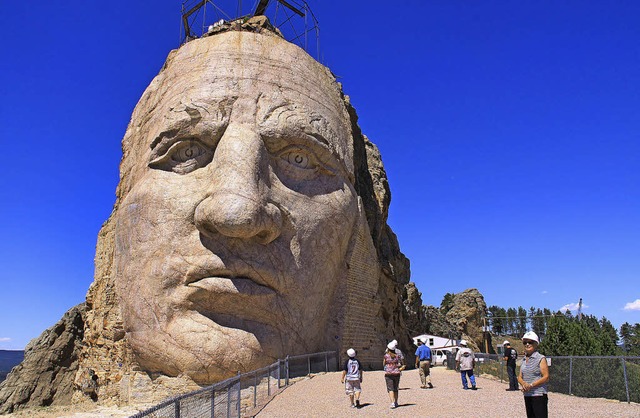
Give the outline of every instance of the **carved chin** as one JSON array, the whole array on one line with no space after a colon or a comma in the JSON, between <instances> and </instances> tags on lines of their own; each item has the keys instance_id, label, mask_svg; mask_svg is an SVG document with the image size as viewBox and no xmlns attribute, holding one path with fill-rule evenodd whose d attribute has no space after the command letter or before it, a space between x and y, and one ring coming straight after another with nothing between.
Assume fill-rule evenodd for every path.
<instances>
[{"instance_id":1,"label":"carved chin","mask_svg":"<svg viewBox=\"0 0 640 418\"><path fill-rule=\"evenodd\" d=\"M152 373L160 373L170 376L186 375L199 384L210 384L237 374L238 371L244 372L270 364L275 360L268 353L278 351L276 347L263 344L259 340L268 340L245 330L222 327L210 321L203 320L201 315L195 312L185 312L183 316L175 318L168 326L166 330L149 330L129 333L127 337L138 362L143 369Z\"/></svg>"}]
</instances>

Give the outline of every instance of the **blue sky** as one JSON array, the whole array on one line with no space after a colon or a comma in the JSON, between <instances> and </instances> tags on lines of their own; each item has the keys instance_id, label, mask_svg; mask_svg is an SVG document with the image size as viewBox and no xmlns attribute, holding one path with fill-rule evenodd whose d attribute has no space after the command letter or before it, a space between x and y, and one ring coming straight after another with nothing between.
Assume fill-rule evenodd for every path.
<instances>
[{"instance_id":1,"label":"blue sky","mask_svg":"<svg viewBox=\"0 0 640 418\"><path fill-rule=\"evenodd\" d=\"M411 262L412 276L426 304L439 305L444 294L478 287L488 305L560 308L583 298L585 313L610 319L614 325L640 322L640 25L640 1L401 1L310 1L311 7L320 24L320 58L338 77L359 113L361 129L380 147L393 194L389 220ZM31 2L5 2L0 11L4 55L0 65L0 139L4 156L0 181L0 349L20 349L83 299L92 280L96 237L115 200L121 139L135 104L172 49L179 45L181 0L88 2L39 0ZM236 8L236 1L220 2L222 8Z\"/></svg>"}]
</instances>

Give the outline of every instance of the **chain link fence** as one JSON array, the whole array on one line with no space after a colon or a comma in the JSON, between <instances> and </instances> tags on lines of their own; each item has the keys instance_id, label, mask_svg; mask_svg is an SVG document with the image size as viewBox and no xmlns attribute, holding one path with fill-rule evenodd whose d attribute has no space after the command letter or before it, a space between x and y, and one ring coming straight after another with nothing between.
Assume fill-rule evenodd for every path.
<instances>
[{"instance_id":1,"label":"chain link fence","mask_svg":"<svg viewBox=\"0 0 640 418\"><path fill-rule=\"evenodd\" d=\"M230 378L208 387L185 394L171 398L153 407L132 416L131 418L149 417L154 418L227 418L249 416L250 412L261 406L265 405L278 390L288 385L291 379L315 373L338 371L338 352L322 352L312 354L296 356L289 356L266 367Z\"/></svg>"},{"instance_id":2,"label":"chain link fence","mask_svg":"<svg viewBox=\"0 0 640 418\"><path fill-rule=\"evenodd\" d=\"M550 391L583 397L597 397L629 402L640 402L640 357L604 356L555 356L550 358L550 380L548 387Z\"/></svg>"},{"instance_id":3,"label":"chain link fence","mask_svg":"<svg viewBox=\"0 0 640 418\"><path fill-rule=\"evenodd\" d=\"M640 403L640 357L608 356L547 356L547 360L549 364L550 378L548 385L548 391L590 398L603 398L629 402ZM475 368L476 374L489 374L497 377L502 381L507 381L506 364L499 355L476 353L477 362ZM522 356L517 361L516 372L518 375Z\"/></svg>"}]
</instances>

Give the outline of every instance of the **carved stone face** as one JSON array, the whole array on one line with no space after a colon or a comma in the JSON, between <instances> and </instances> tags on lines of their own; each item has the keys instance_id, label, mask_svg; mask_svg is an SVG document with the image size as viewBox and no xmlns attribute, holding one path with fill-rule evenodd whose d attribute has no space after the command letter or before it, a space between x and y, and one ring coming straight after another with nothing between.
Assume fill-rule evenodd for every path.
<instances>
[{"instance_id":1,"label":"carved stone face","mask_svg":"<svg viewBox=\"0 0 640 418\"><path fill-rule=\"evenodd\" d=\"M311 352L326 348L328 325L333 317L336 285L346 275L346 258L357 215L357 197L352 185L353 171L350 124L338 89L323 68L301 50L277 38L249 33L232 32L191 42L180 49L149 88L135 111L124 142L123 181L129 184L116 213L116 285L129 342L142 369L173 375L185 374L202 384L270 363L285 354Z\"/></svg>"}]
</instances>

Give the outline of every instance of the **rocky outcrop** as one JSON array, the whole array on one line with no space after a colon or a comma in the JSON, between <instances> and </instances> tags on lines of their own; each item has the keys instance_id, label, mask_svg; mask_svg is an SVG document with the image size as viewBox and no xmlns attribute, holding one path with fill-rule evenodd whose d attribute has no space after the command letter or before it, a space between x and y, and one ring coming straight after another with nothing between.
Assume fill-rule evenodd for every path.
<instances>
[{"instance_id":1,"label":"rocky outcrop","mask_svg":"<svg viewBox=\"0 0 640 418\"><path fill-rule=\"evenodd\" d=\"M85 311L85 303L74 307L64 314L61 320L27 345L23 362L14 368L5 381L0 384L0 413L10 413L21 408L41 406L70 404L74 389L74 377L78 367L78 363L84 327L83 315Z\"/></svg>"},{"instance_id":2,"label":"rocky outcrop","mask_svg":"<svg viewBox=\"0 0 640 418\"><path fill-rule=\"evenodd\" d=\"M483 340L482 325L483 327L482 319L486 316L487 308L484 298L475 287L454 295L453 302L453 306L446 314L447 321L454 326L457 332L461 334L463 338L469 341L470 347L477 351L482 347Z\"/></svg>"},{"instance_id":3,"label":"rocky outcrop","mask_svg":"<svg viewBox=\"0 0 640 418\"><path fill-rule=\"evenodd\" d=\"M405 322L408 333L412 336L428 333L428 318L425 314L425 308L422 302L421 294L414 283L410 282L404 286L403 302L404 308Z\"/></svg>"},{"instance_id":4,"label":"rocky outcrop","mask_svg":"<svg viewBox=\"0 0 640 418\"><path fill-rule=\"evenodd\" d=\"M455 326L447 320L446 314L441 309L434 306L429 305L423 307L424 314L426 319L426 329L424 333L441 336L454 339L460 338L460 334Z\"/></svg>"},{"instance_id":5,"label":"rocky outcrop","mask_svg":"<svg viewBox=\"0 0 640 418\"><path fill-rule=\"evenodd\" d=\"M466 339L469 343L470 347L477 351L482 351L483 345L483 319L486 315L487 307L482 294L476 289L469 289L457 294L447 294L445 306L440 307L430 306L422 306L421 295L413 283L409 283L405 288L404 305L407 327L413 335L430 334L456 339Z\"/></svg>"}]
</instances>

